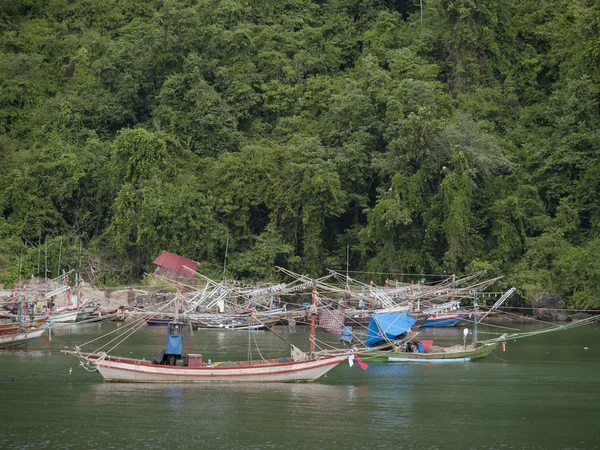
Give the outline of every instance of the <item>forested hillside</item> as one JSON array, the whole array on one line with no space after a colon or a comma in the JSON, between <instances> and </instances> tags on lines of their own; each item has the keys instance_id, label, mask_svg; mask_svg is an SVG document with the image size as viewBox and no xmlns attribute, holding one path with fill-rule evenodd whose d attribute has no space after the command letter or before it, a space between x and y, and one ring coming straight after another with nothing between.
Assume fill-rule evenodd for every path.
<instances>
[{"instance_id":1,"label":"forested hillside","mask_svg":"<svg viewBox=\"0 0 600 450\"><path fill-rule=\"evenodd\" d=\"M501 286L517 285L523 299L530 302L545 293L558 294L573 308L600 307L600 91L600 6L590 0L27 0L0 0L0 282L10 283L29 276L79 268L101 285L138 282L162 249L199 261L201 272L221 279L227 249L226 277L270 281L277 277L276 265L317 276L332 268L349 268L371 273L376 282L406 274L462 274L486 268L490 276L504 275Z\"/></svg>"}]
</instances>

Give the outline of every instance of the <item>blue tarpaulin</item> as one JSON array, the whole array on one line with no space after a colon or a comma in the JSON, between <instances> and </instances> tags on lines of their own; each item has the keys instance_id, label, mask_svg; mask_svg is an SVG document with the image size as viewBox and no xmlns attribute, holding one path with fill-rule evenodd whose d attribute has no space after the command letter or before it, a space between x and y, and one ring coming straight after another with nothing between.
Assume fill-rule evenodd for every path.
<instances>
[{"instance_id":1,"label":"blue tarpaulin","mask_svg":"<svg viewBox=\"0 0 600 450\"><path fill-rule=\"evenodd\" d=\"M401 335L409 330L416 321L412 316L402 313L404 314L372 314L370 318L369 326L367 331L366 342L367 347L372 347L390 340L398 339Z\"/></svg>"},{"instance_id":2,"label":"blue tarpaulin","mask_svg":"<svg viewBox=\"0 0 600 450\"><path fill-rule=\"evenodd\" d=\"M182 352L183 326L183 322L169 322L168 327L168 332L167 343L166 347L165 354L170 355L180 355Z\"/></svg>"}]
</instances>

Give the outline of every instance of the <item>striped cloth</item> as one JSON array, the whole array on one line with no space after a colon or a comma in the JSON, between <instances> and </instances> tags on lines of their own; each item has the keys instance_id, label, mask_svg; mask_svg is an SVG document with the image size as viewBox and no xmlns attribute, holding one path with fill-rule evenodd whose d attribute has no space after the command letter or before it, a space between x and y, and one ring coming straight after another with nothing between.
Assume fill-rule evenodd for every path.
<instances>
[{"instance_id":1,"label":"striped cloth","mask_svg":"<svg viewBox=\"0 0 600 450\"><path fill-rule=\"evenodd\" d=\"M318 326L324 331L335 334L339 335L341 331L344 326L346 316L344 310L334 310L320 309L318 315Z\"/></svg>"}]
</instances>

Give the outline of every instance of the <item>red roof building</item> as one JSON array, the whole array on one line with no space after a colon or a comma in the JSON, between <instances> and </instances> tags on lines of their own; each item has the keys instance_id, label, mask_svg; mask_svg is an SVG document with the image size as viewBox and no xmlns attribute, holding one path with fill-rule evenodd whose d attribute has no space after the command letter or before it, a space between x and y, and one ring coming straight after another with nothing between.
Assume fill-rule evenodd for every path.
<instances>
[{"instance_id":1,"label":"red roof building","mask_svg":"<svg viewBox=\"0 0 600 450\"><path fill-rule=\"evenodd\" d=\"M170 252L162 251L160 255L153 262L157 267L153 274L159 275L168 279L174 281L189 285L197 285L197 279L193 272L195 272L199 263ZM192 270L186 269L186 267Z\"/></svg>"}]
</instances>

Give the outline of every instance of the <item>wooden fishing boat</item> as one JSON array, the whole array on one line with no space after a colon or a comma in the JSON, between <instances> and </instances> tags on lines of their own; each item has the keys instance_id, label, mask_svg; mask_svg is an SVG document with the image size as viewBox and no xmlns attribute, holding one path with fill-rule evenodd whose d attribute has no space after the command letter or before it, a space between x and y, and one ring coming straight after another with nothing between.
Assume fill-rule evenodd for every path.
<instances>
[{"instance_id":1,"label":"wooden fishing boat","mask_svg":"<svg viewBox=\"0 0 600 450\"><path fill-rule=\"evenodd\" d=\"M151 361L110 356L101 352L83 353L78 348L63 352L79 357L83 366L99 372L106 381L118 382L165 383L248 382L310 382L317 379L350 357L351 353L346 352L335 355L319 355L314 352L315 315L312 316L311 329L310 353L306 354L291 344L291 355L279 358L244 361L203 362L201 354L183 354L183 332L186 324L177 320L177 311L174 319L168 323L166 346ZM131 334L130 330L123 330L127 335ZM313 295L313 305L315 300Z\"/></svg>"},{"instance_id":2,"label":"wooden fishing boat","mask_svg":"<svg viewBox=\"0 0 600 450\"><path fill-rule=\"evenodd\" d=\"M116 310L108 312L103 312L98 310L90 314L89 314L88 318L82 321L77 320L77 324L107 323L105 322L120 322L125 320L129 314L128 310Z\"/></svg>"},{"instance_id":3,"label":"wooden fishing boat","mask_svg":"<svg viewBox=\"0 0 600 450\"><path fill-rule=\"evenodd\" d=\"M235 330L260 330L272 326L280 321L279 317L259 319L250 316L242 317L212 317L209 316L205 317L200 317L189 321L192 327L192 328L202 330L202 329Z\"/></svg>"},{"instance_id":4,"label":"wooden fishing boat","mask_svg":"<svg viewBox=\"0 0 600 450\"><path fill-rule=\"evenodd\" d=\"M76 315L76 321L79 322L86 321L96 315L94 313L98 310L100 305L95 303L92 299L92 301L87 301L82 304L79 308L80 312Z\"/></svg>"},{"instance_id":5,"label":"wooden fishing boat","mask_svg":"<svg viewBox=\"0 0 600 450\"><path fill-rule=\"evenodd\" d=\"M240 382L310 382L317 379L348 358L349 354L334 356L326 356L315 359L297 360L287 357L275 359L233 362L229 361L211 364L203 363L200 355L187 355L187 365L178 365L174 366L157 364L147 361L127 358L111 357L104 354L78 354L93 364L106 381L117 382L170 383Z\"/></svg>"},{"instance_id":6,"label":"wooden fishing boat","mask_svg":"<svg viewBox=\"0 0 600 450\"><path fill-rule=\"evenodd\" d=\"M397 363L401 362L408 363L419 362L434 363L468 362L484 358L496 349L501 344L500 340L495 342L464 345L459 345L448 347L432 347L432 352L404 351L399 349L378 351L376 350L357 350L357 354L366 362L375 363Z\"/></svg>"},{"instance_id":7,"label":"wooden fishing boat","mask_svg":"<svg viewBox=\"0 0 600 450\"><path fill-rule=\"evenodd\" d=\"M173 321L173 318L157 317L151 317L146 320L146 324L149 326L165 326L169 324L169 323Z\"/></svg>"},{"instance_id":8,"label":"wooden fishing boat","mask_svg":"<svg viewBox=\"0 0 600 450\"><path fill-rule=\"evenodd\" d=\"M377 363L443 363L476 361L486 357L500 346L504 352L506 342L549 332L559 331L594 323L600 320L600 316L595 316L561 325L549 327L545 329L522 333L504 334L495 338L482 341L477 340L477 299L475 295L473 317L474 317L473 342L467 345L466 341L469 330L465 329L463 334L464 338L463 344L447 347L433 346L433 340L417 340L411 337L411 327L417 322L412 316L387 314L383 315L372 314L367 333L365 348L354 348L354 353L366 362Z\"/></svg>"},{"instance_id":9,"label":"wooden fishing boat","mask_svg":"<svg viewBox=\"0 0 600 450\"><path fill-rule=\"evenodd\" d=\"M421 328L432 327L453 327L455 326L466 317L468 317L468 313L456 312L457 313L439 314L434 314L427 317L420 325Z\"/></svg>"},{"instance_id":10,"label":"wooden fishing boat","mask_svg":"<svg viewBox=\"0 0 600 450\"><path fill-rule=\"evenodd\" d=\"M11 334L16 333L22 326L19 321L8 321L6 322L0 323L0 335ZM48 317L47 315L43 317L39 317L32 319L26 319L25 322L28 327L38 327L45 323Z\"/></svg>"},{"instance_id":11,"label":"wooden fishing boat","mask_svg":"<svg viewBox=\"0 0 600 450\"><path fill-rule=\"evenodd\" d=\"M30 328L26 330L26 331L0 335L0 348L13 348L25 346L39 338L49 327L44 327L42 328Z\"/></svg>"},{"instance_id":12,"label":"wooden fishing boat","mask_svg":"<svg viewBox=\"0 0 600 450\"><path fill-rule=\"evenodd\" d=\"M357 355L366 362L377 363L402 363L425 362L431 363L468 362L484 358L497 348L505 338L505 336L488 342L477 342L477 299L475 295L474 302L474 337L471 345L465 342L469 330L465 329L463 345L457 345L450 347L433 346L433 340L417 340L413 338L411 328L418 323L417 319L407 313L401 314L371 314L365 342L366 348L354 349Z\"/></svg>"},{"instance_id":13,"label":"wooden fishing boat","mask_svg":"<svg viewBox=\"0 0 600 450\"><path fill-rule=\"evenodd\" d=\"M77 317L81 312L80 307L75 309L65 309L53 311L50 315L50 320L56 323L75 323Z\"/></svg>"}]
</instances>

